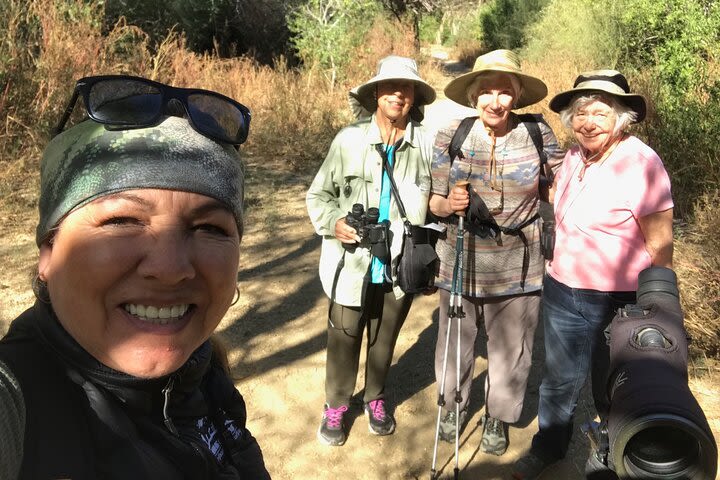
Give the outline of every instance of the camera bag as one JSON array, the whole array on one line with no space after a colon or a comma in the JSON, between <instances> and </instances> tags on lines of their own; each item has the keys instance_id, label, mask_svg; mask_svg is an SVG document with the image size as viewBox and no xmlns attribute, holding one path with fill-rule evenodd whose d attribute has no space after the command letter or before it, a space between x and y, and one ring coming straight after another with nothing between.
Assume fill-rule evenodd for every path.
<instances>
[{"instance_id":1,"label":"camera bag","mask_svg":"<svg viewBox=\"0 0 720 480\"><path fill-rule=\"evenodd\" d=\"M386 151L378 144L377 149L383 160L383 167L388 173L392 193L395 198L404 226L403 242L397 268L397 279L398 285L404 292L409 294L420 293L432 287L439 265L439 258L435 251L435 243L437 239L437 234L434 230L426 228L420 225L412 225L408 218L393 176L393 170L388 160Z\"/></svg>"}]
</instances>

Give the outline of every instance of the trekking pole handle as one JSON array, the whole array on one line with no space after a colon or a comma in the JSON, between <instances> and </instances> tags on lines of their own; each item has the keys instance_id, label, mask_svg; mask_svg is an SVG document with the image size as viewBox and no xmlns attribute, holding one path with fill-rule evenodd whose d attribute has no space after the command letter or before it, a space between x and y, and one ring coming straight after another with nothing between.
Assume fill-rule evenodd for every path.
<instances>
[{"instance_id":1,"label":"trekking pole handle","mask_svg":"<svg viewBox=\"0 0 720 480\"><path fill-rule=\"evenodd\" d=\"M466 189L469 184L469 182L465 180L460 180L455 183L455 187L458 187ZM459 210L461 211L456 211L455 214L461 217L465 217L465 211L463 210Z\"/></svg>"}]
</instances>

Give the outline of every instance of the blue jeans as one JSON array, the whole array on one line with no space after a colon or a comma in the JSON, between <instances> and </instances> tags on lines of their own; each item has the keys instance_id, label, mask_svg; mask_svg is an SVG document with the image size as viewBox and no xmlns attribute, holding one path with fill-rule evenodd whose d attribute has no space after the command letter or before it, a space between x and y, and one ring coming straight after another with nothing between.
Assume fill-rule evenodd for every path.
<instances>
[{"instance_id":1,"label":"blue jeans","mask_svg":"<svg viewBox=\"0 0 720 480\"><path fill-rule=\"evenodd\" d=\"M635 292L605 292L596 290L571 288L546 274L543 282L542 305L542 317L544 324L545 358L545 372L540 388L538 412L539 431L532 440L532 452L549 462L559 460L565 456L572 436L573 418L580 392L591 368L593 397L596 408L602 419L608 408L606 389L609 361L609 352L604 331L614 317L618 308L635 302Z\"/></svg>"}]
</instances>

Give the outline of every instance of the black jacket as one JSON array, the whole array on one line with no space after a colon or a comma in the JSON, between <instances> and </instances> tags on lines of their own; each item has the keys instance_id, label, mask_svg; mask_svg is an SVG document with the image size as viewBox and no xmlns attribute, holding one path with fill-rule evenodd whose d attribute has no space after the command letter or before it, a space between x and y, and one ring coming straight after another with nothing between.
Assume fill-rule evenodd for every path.
<instances>
[{"instance_id":1,"label":"black jacket","mask_svg":"<svg viewBox=\"0 0 720 480\"><path fill-rule=\"evenodd\" d=\"M19 381L26 411L26 418L20 479L194 479L270 479L259 446L245 426L246 412L244 401L213 355L209 341L202 345L179 370L168 376L157 379L139 379L111 369L98 362L76 343L59 324L50 306L38 302L13 322L7 335L0 342L0 357Z\"/></svg>"}]
</instances>

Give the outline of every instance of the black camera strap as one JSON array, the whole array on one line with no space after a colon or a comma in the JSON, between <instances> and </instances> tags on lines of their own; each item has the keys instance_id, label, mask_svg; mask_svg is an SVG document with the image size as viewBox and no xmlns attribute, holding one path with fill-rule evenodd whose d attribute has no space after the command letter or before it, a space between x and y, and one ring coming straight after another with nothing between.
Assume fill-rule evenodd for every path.
<instances>
[{"instance_id":1,"label":"black camera strap","mask_svg":"<svg viewBox=\"0 0 720 480\"><path fill-rule=\"evenodd\" d=\"M383 172L387 171L391 189L396 201L400 215L403 221L405 233L408 235L412 234L411 224L408 219L405 208L400 196L393 174L393 168L390 164L388 158L388 152L390 147L384 148L382 144L376 144L375 146L383 161ZM402 142L401 138L394 146L396 153L398 150Z\"/></svg>"},{"instance_id":2,"label":"black camera strap","mask_svg":"<svg viewBox=\"0 0 720 480\"><path fill-rule=\"evenodd\" d=\"M345 256L347 252L344 248L343 253L341 258L337 265L331 289L331 292L328 309L328 320L333 328L339 328L333 324L331 315L333 306L336 303L335 300L338 280L341 272L345 264ZM360 300L361 309L364 309L367 289L369 285L371 267L372 263L369 266L363 279L363 283L361 293L361 302ZM342 323L342 319L339 319L341 323L339 327L346 335L353 337L355 336L349 333Z\"/></svg>"}]
</instances>

